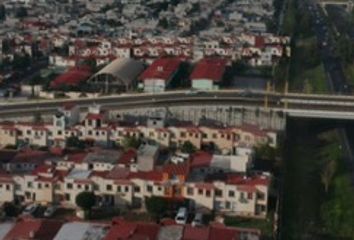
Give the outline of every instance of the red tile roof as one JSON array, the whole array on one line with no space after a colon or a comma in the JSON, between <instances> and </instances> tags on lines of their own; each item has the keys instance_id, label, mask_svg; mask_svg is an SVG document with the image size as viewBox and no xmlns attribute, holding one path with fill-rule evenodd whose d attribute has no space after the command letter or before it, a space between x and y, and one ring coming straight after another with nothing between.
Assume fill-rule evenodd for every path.
<instances>
[{"instance_id":1,"label":"red tile roof","mask_svg":"<svg viewBox=\"0 0 354 240\"><path fill-rule=\"evenodd\" d=\"M207 227L193 227L189 225L185 225L184 229L183 236L182 240L208 240L209 238L209 230L211 230Z\"/></svg>"},{"instance_id":2,"label":"red tile roof","mask_svg":"<svg viewBox=\"0 0 354 240\"><path fill-rule=\"evenodd\" d=\"M214 81L215 82L219 82L221 81L225 71L226 65L226 61L225 59L213 58L207 58L202 60L196 65L190 77L191 80L209 79Z\"/></svg>"},{"instance_id":3,"label":"red tile roof","mask_svg":"<svg viewBox=\"0 0 354 240\"><path fill-rule=\"evenodd\" d=\"M131 172L128 177L130 179L142 179L150 181L154 181L159 182L163 180L163 173L159 171L149 171L147 172Z\"/></svg>"},{"instance_id":4,"label":"red tile roof","mask_svg":"<svg viewBox=\"0 0 354 240\"><path fill-rule=\"evenodd\" d=\"M145 223L137 222L135 223L126 221L122 219L115 219L111 228L104 239L102 240L118 240L116 239L125 240L155 240L157 237L160 227L159 225L152 223Z\"/></svg>"},{"instance_id":5,"label":"red tile roof","mask_svg":"<svg viewBox=\"0 0 354 240\"><path fill-rule=\"evenodd\" d=\"M205 152L200 151L202 152L198 152L192 155L191 160L191 167L196 168L200 167L204 167L209 166L212 160L212 154Z\"/></svg>"},{"instance_id":6,"label":"red tile roof","mask_svg":"<svg viewBox=\"0 0 354 240\"><path fill-rule=\"evenodd\" d=\"M187 176L189 172L189 164L187 163L182 163L180 164L169 164L164 166L162 170L165 173L169 174L169 176L175 176L180 175Z\"/></svg>"},{"instance_id":7,"label":"red tile roof","mask_svg":"<svg viewBox=\"0 0 354 240\"><path fill-rule=\"evenodd\" d=\"M53 81L50 84L52 88L57 88L64 85L76 86L81 82L87 80L92 74L90 67L84 66L80 66L82 67L75 67L71 69L67 72L63 74L58 77Z\"/></svg>"},{"instance_id":8,"label":"red tile roof","mask_svg":"<svg viewBox=\"0 0 354 240\"><path fill-rule=\"evenodd\" d=\"M137 151L134 149L130 149L128 150L122 154L123 155L119 158L118 163L119 164L130 165L132 159L136 158L137 154Z\"/></svg>"},{"instance_id":9,"label":"red tile roof","mask_svg":"<svg viewBox=\"0 0 354 240\"><path fill-rule=\"evenodd\" d=\"M100 120L104 119L104 114L100 113L101 114L89 113L88 113L86 117L86 119L91 120Z\"/></svg>"},{"instance_id":10,"label":"red tile roof","mask_svg":"<svg viewBox=\"0 0 354 240\"><path fill-rule=\"evenodd\" d=\"M48 240L52 240L57 233L61 227L63 223L61 221L55 220L33 219L23 219L16 223L16 224L7 234L2 240L16 240L21 239L26 240L33 239Z\"/></svg>"},{"instance_id":11,"label":"red tile roof","mask_svg":"<svg viewBox=\"0 0 354 240\"><path fill-rule=\"evenodd\" d=\"M227 177L226 183L231 184L237 185L252 186L262 185L265 186L269 186L269 185L271 181L270 177L266 176L254 176L246 177L241 175L235 174L228 174Z\"/></svg>"},{"instance_id":12,"label":"red tile roof","mask_svg":"<svg viewBox=\"0 0 354 240\"><path fill-rule=\"evenodd\" d=\"M141 80L154 79L158 79L169 80L178 69L182 61L180 59L176 58L161 58L156 60L144 71L140 77Z\"/></svg>"}]
</instances>

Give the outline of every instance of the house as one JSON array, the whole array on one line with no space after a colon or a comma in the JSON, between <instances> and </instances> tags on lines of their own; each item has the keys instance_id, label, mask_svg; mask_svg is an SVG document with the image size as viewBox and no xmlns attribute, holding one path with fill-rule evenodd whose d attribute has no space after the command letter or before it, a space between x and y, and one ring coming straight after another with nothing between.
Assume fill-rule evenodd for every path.
<instances>
[{"instance_id":1,"label":"house","mask_svg":"<svg viewBox=\"0 0 354 240\"><path fill-rule=\"evenodd\" d=\"M25 240L37 239L46 240L52 240L62 226L63 222L58 220L40 219L25 218L27 219L20 219L15 225L5 236L2 240L16 240L20 239Z\"/></svg>"},{"instance_id":2,"label":"house","mask_svg":"<svg viewBox=\"0 0 354 240\"><path fill-rule=\"evenodd\" d=\"M226 65L226 60L218 58L204 58L198 62L191 75L190 74L190 79L192 83L192 88L200 90L214 90L219 88L222 82L225 71Z\"/></svg>"},{"instance_id":3,"label":"house","mask_svg":"<svg viewBox=\"0 0 354 240\"><path fill-rule=\"evenodd\" d=\"M161 58L156 60L144 71L140 77L140 79L143 83L145 92L153 93L156 92L163 92L169 85L177 73L182 62L179 58Z\"/></svg>"}]
</instances>

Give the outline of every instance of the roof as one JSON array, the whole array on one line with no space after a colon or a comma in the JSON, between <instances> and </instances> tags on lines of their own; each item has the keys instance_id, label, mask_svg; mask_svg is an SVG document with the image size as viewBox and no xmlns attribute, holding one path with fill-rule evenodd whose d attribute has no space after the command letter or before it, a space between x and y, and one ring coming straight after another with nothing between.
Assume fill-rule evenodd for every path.
<instances>
[{"instance_id":1,"label":"roof","mask_svg":"<svg viewBox=\"0 0 354 240\"><path fill-rule=\"evenodd\" d=\"M178 69L182 61L180 59L176 58L161 58L156 60L144 71L140 77L141 80L154 79L162 79L166 81L172 78L174 74Z\"/></svg>"},{"instance_id":2,"label":"roof","mask_svg":"<svg viewBox=\"0 0 354 240\"><path fill-rule=\"evenodd\" d=\"M145 240L155 240L159 231L160 227L159 225L154 223L130 222L126 221L122 219L117 219L119 220L113 220L113 224L110 230L106 236L103 240L115 240L119 239L124 240L132 240L132 239L136 240L140 239Z\"/></svg>"},{"instance_id":3,"label":"roof","mask_svg":"<svg viewBox=\"0 0 354 240\"><path fill-rule=\"evenodd\" d=\"M189 170L189 164L187 163L182 163L178 164L170 164L166 165L163 167L163 171L164 173L168 173L171 176L183 175L186 176L188 174Z\"/></svg>"},{"instance_id":4,"label":"roof","mask_svg":"<svg viewBox=\"0 0 354 240\"><path fill-rule=\"evenodd\" d=\"M15 224L14 222L3 222L5 223L1 223L0 226L0 239L4 239L5 235L7 235L10 230L12 229Z\"/></svg>"},{"instance_id":5,"label":"roof","mask_svg":"<svg viewBox=\"0 0 354 240\"><path fill-rule=\"evenodd\" d=\"M80 83L86 80L92 75L91 68L87 66L81 66L79 67L75 67L70 69L70 70L54 79L50 84L52 88L56 88L65 85L76 86Z\"/></svg>"},{"instance_id":6,"label":"roof","mask_svg":"<svg viewBox=\"0 0 354 240\"><path fill-rule=\"evenodd\" d=\"M261 185L265 186L269 186L271 180L269 176L262 175L258 175L247 177L242 176L244 175L234 174L228 174L227 176L226 183L241 186L257 186Z\"/></svg>"},{"instance_id":7,"label":"roof","mask_svg":"<svg viewBox=\"0 0 354 240\"><path fill-rule=\"evenodd\" d=\"M19 221L15 225L6 235L2 240L8 240L29 239L52 240L55 235L61 227L63 223L57 220L41 219L35 219L27 218ZM33 235L31 238L31 233Z\"/></svg>"},{"instance_id":8,"label":"roof","mask_svg":"<svg viewBox=\"0 0 354 240\"><path fill-rule=\"evenodd\" d=\"M226 65L226 61L225 59L213 58L207 58L203 59L197 64L192 73L190 76L190 79L193 80L209 79L216 82L220 82L221 81L225 71Z\"/></svg>"},{"instance_id":9,"label":"roof","mask_svg":"<svg viewBox=\"0 0 354 240\"><path fill-rule=\"evenodd\" d=\"M72 222L68 223L65 223L54 238L53 240L67 240L80 239L99 240L103 239L106 234L108 230L108 225L102 224L96 224L85 222Z\"/></svg>"},{"instance_id":10,"label":"roof","mask_svg":"<svg viewBox=\"0 0 354 240\"><path fill-rule=\"evenodd\" d=\"M119 82L126 86L130 85L138 76L142 71L143 71L144 67L143 63L140 62L129 58L117 58L98 72L93 76L89 80L99 77L101 75L109 75L113 77Z\"/></svg>"},{"instance_id":11,"label":"roof","mask_svg":"<svg viewBox=\"0 0 354 240\"><path fill-rule=\"evenodd\" d=\"M185 228L181 225L168 225L170 226L165 226L161 228L159 233L158 235L158 239L161 240L178 240L182 239L183 233L183 228Z\"/></svg>"},{"instance_id":12,"label":"roof","mask_svg":"<svg viewBox=\"0 0 354 240\"><path fill-rule=\"evenodd\" d=\"M147 172L131 172L128 177L130 179L141 179L150 181L154 181L158 182L163 180L163 173L159 171L149 171Z\"/></svg>"},{"instance_id":13,"label":"roof","mask_svg":"<svg viewBox=\"0 0 354 240\"><path fill-rule=\"evenodd\" d=\"M137 157L137 151L134 149L130 149L128 150L121 155L118 161L118 164L129 165L131 162L131 160Z\"/></svg>"},{"instance_id":14,"label":"roof","mask_svg":"<svg viewBox=\"0 0 354 240\"><path fill-rule=\"evenodd\" d=\"M190 225L185 225L184 229L183 236L182 240L208 240L209 238L209 228L205 227L193 227Z\"/></svg>"},{"instance_id":15,"label":"roof","mask_svg":"<svg viewBox=\"0 0 354 240\"><path fill-rule=\"evenodd\" d=\"M191 166L191 167L196 168L201 167L205 167L210 165L213 157L212 154L205 152L200 151L202 152L198 152L192 155Z\"/></svg>"}]
</instances>

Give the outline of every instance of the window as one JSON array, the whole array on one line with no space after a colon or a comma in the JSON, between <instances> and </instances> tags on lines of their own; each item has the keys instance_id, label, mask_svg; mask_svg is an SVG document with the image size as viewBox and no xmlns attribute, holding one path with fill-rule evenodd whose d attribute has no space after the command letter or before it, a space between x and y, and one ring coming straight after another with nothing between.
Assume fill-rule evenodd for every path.
<instances>
[{"instance_id":1,"label":"window","mask_svg":"<svg viewBox=\"0 0 354 240\"><path fill-rule=\"evenodd\" d=\"M42 188L42 184L40 183L38 183L38 189L41 189Z\"/></svg>"},{"instance_id":2,"label":"window","mask_svg":"<svg viewBox=\"0 0 354 240\"><path fill-rule=\"evenodd\" d=\"M33 186L32 182L28 182L27 184L27 188L32 188Z\"/></svg>"},{"instance_id":3,"label":"window","mask_svg":"<svg viewBox=\"0 0 354 240\"><path fill-rule=\"evenodd\" d=\"M134 188L134 192L135 192L139 193L140 191L140 187L139 186L135 186Z\"/></svg>"},{"instance_id":4,"label":"window","mask_svg":"<svg viewBox=\"0 0 354 240\"><path fill-rule=\"evenodd\" d=\"M159 191L163 190L162 189L159 185L158 190Z\"/></svg>"},{"instance_id":5,"label":"window","mask_svg":"<svg viewBox=\"0 0 354 240\"><path fill-rule=\"evenodd\" d=\"M264 200L265 198L265 194L260 192L257 193L257 198L260 200Z\"/></svg>"},{"instance_id":6,"label":"window","mask_svg":"<svg viewBox=\"0 0 354 240\"><path fill-rule=\"evenodd\" d=\"M203 189L198 189L198 194L201 195L203 194Z\"/></svg>"},{"instance_id":7,"label":"window","mask_svg":"<svg viewBox=\"0 0 354 240\"><path fill-rule=\"evenodd\" d=\"M1 189L3 187L1 183L0 186Z\"/></svg>"},{"instance_id":8,"label":"window","mask_svg":"<svg viewBox=\"0 0 354 240\"><path fill-rule=\"evenodd\" d=\"M58 130L57 133L57 135L62 135L62 131L60 130Z\"/></svg>"},{"instance_id":9,"label":"window","mask_svg":"<svg viewBox=\"0 0 354 240\"><path fill-rule=\"evenodd\" d=\"M79 183L77 186L78 189L81 189L81 185Z\"/></svg>"},{"instance_id":10,"label":"window","mask_svg":"<svg viewBox=\"0 0 354 240\"><path fill-rule=\"evenodd\" d=\"M117 186L117 192L121 192L121 186Z\"/></svg>"},{"instance_id":11,"label":"window","mask_svg":"<svg viewBox=\"0 0 354 240\"><path fill-rule=\"evenodd\" d=\"M45 188L49 188L49 184L47 184L49 183L45 184Z\"/></svg>"},{"instance_id":12,"label":"window","mask_svg":"<svg viewBox=\"0 0 354 240\"><path fill-rule=\"evenodd\" d=\"M106 185L106 190L108 191L112 191L112 185Z\"/></svg>"},{"instance_id":13,"label":"window","mask_svg":"<svg viewBox=\"0 0 354 240\"><path fill-rule=\"evenodd\" d=\"M153 191L153 187L151 185L147 185L147 190L148 192L152 192Z\"/></svg>"},{"instance_id":14,"label":"window","mask_svg":"<svg viewBox=\"0 0 354 240\"><path fill-rule=\"evenodd\" d=\"M216 139L217 138L217 134L213 133L212 136L213 139Z\"/></svg>"},{"instance_id":15,"label":"window","mask_svg":"<svg viewBox=\"0 0 354 240\"><path fill-rule=\"evenodd\" d=\"M188 187L187 190L187 194L190 195L194 195L194 189L192 187Z\"/></svg>"},{"instance_id":16,"label":"window","mask_svg":"<svg viewBox=\"0 0 354 240\"><path fill-rule=\"evenodd\" d=\"M209 197L211 196L211 191L210 190L206 190L206 196Z\"/></svg>"},{"instance_id":17,"label":"window","mask_svg":"<svg viewBox=\"0 0 354 240\"><path fill-rule=\"evenodd\" d=\"M228 195L230 196L228 197L234 197L235 196L235 192L230 190Z\"/></svg>"},{"instance_id":18,"label":"window","mask_svg":"<svg viewBox=\"0 0 354 240\"><path fill-rule=\"evenodd\" d=\"M247 195L247 197L249 200L253 199L253 195L250 191Z\"/></svg>"},{"instance_id":19,"label":"window","mask_svg":"<svg viewBox=\"0 0 354 240\"><path fill-rule=\"evenodd\" d=\"M225 207L226 209L230 209L231 207L231 203L228 201L225 202Z\"/></svg>"},{"instance_id":20,"label":"window","mask_svg":"<svg viewBox=\"0 0 354 240\"><path fill-rule=\"evenodd\" d=\"M31 133L31 130L27 130L26 133L28 135L32 134Z\"/></svg>"},{"instance_id":21,"label":"window","mask_svg":"<svg viewBox=\"0 0 354 240\"><path fill-rule=\"evenodd\" d=\"M180 137L185 138L186 137L186 133L185 132L181 132L180 135Z\"/></svg>"},{"instance_id":22,"label":"window","mask_svg":"<svg viewBox=\"0 0 354 240\"><path fill-rule=\"evenodd\" d=\"M66 201L70 201L70 194L65 193L67 194L65 194L65 199Z\"/></svg>"},{"instance_id":23,"label":"window","mask_svg":"<svg viewBox=\"0 0 354 240\"><path fill-rule=\"evenodd\" d=\"M129 187L127 186L125 186L125 192L129 192Z\"/></svg>"},{"instance_id":24,"label":"window","mask_svg":"<svg viewBox=\"0 0 354 240\"><path fill-rule=\"evenodd\" d=\"M222 190L218 189L216 189L215 192L215 196L218 197L222 197Z\"/></svg>"},{"instance_id":25,"label":"window","mask_svg":"<svg viewBox=\"0 0 354 240\"><path fill-rule=\"evenodd\" d=\"M73 188L73 184L71 183L67 183L67 189L72 189Z\"/></svg>"},{"instance_id":26,"label":"window","mask_svg":"<svg viewBox=\"0 0 354 240\"><path fill-rule=\"evenodd\" d=\"M89 185L85 185L85 190L88 191L89 191Z\"/></svg>"}]
</instances>

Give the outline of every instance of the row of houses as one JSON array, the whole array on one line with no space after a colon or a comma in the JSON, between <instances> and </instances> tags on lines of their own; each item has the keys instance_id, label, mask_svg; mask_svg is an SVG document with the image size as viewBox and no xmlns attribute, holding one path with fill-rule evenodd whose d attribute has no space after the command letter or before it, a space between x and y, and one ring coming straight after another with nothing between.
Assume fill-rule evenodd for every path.
<instances>
[{"instance_id":1,"label":"row of houses","mask_svg":"<svg viewBox=\"0 0 354 240\"><path fill-rule=\"evenodd\" d=\"M16 222L10 222L0 223L0 238L4 240L15 240L19 239L28 240L32 239L51 240L85 239L98 240L118 240L138 239L151 240L217 240L215 239L232 240L238 239L247 240L259 240L261 236L260 230L251 229L227 227L222 224L215 223L207 227L193 227L189 225L182 226L164 222L160 224L144 222L133 222L124 220L120 218L115 218L110 222L99 222L69 221L67 222L59 220L43 219L22 219Z\"/></svg>"},{"instance_id":2,"label":"row of houses","mask_svg":"<svg viewBox=\"0 0 354 240\"><path fill-rule=\"evenodd\" d=\"M154 196L163 198L172 203L181 204L190 209L209 212L214 211L222 214L261 218L265 218L268 211L268 201L271 185L271 176L266 173L253 173L249 170L252 168L254 154L252 149L240 147L235 155L215 155L205 152L197 152L188 156L179 156L180 160L176 163L169 159L161 163L159 146L143 144L138 149L118 150L94 148L83 151L67 152L60 152L53 148L51 152L26 149L19 151L4 150L0 153L2 169L0 176L0 186L1 202L39 203L44 204L55 203L65 207L76 208L75 200L80 192L89 191L95 193L97 206L145 209L145 203L146 199Z\"/></svg>"},{"instance_id":3,"label":"row of houses","mask_svg":"<svg viewBox=\"0 0 354 240\"><path fill-rule=\"evenodd\" d=\"M275 147L277 143L277 135L275 131L264 129L254 125L245 125L237 127L231 126L218 126L214 124L204 124L197 126L189 122L177 122L172 125L167 125L165 119L151 119L143 123L122 121L109 116L109 112L101 109L97 104L90 107L88 112L84 118L80 117L79 108L71 103L59 109L50 123L7 122L0 123L0 146L26 144L40 146L58 146L65 147L66 142L69 137L76 137L84 141L88 141L94 144L104 146L111 146L113 143L121 145L126 137L134 137L144 139L166 147L180 147L186 142L192 143L197 149L201 149L203 145L212 145L221 152L226 153L234 153L237 146L252 146L262 144L268 144Z\"/></svg>"}]
</instances>

